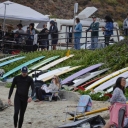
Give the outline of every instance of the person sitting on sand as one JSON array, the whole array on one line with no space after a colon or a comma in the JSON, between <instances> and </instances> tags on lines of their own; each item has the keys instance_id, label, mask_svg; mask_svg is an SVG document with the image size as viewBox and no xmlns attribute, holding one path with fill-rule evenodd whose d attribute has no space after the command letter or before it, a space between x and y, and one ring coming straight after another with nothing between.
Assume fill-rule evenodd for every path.
<instances>
[{"instance_id":1,"label":"person sitting on sand","mask_svg":"<svg viewBox=\"0 0 128 128\"><path fill-rule=\"evenodd\" d=\"M52 94L51 91L58 91L60 87L60 84L59 77L55 75L54 76L51 81L51 83L47 88L47 85L42 85L41 89L40 87L38 88L36 88L36 96L37 100L36 98L35 102L39 102L43 100L42 96L45 95L51 95Z\"/></svg>"},{"instance_id":2,"label":"person sitting on sand","mask_svg":"<svg viewBox=\"0 0 128 128\"><path fill-rule=\"evenodd\" d=\"M112 123L111 119L113 119L111 117L112 113L112 109L115 109L114 112L116 111L118 106L115 107L117 108L112 108L113 105L119 105L117 104L122 105L126 105L126 98L124 94L125 92L124 88L125 89L126 82L125 78L121 77L119 77L116 81L116 83L113 90L115 90L113 92L112 99L111 97L110 102L112 106L110 108L110 119L106 124L104 127L105 128L111 128L112 124L110 123ZM124 126L128 125L128 120L127 122L128 118L125 118L124 125ZM122 120L124 119L120 119L120 123L121 121ZM119 110L118 112L115 112L119 114ZM114 116L116 116L115 113ZM122 116L118 117L119 118Z\"/></svg>"}]
</instances>

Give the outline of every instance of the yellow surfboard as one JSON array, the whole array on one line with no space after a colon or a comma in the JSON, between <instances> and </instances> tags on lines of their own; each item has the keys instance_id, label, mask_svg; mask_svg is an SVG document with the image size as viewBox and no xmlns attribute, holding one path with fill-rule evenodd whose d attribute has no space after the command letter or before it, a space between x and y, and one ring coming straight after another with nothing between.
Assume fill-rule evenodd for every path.
<instances>
[{"instance_id":1,"label":"yellow surfboard","mask_svg":"<svg viewBox=\"0 0 128 128\"><path fill-rule=\"evenodd\" d=\"M89 115L101 112L108 110L108 107L104 107L106 108L103 108L95 110L89 112L85 112L86 117L88 115ZM76 118L80 118L84 116L85 115L79 114L81 115L77 115ZM71 117L70 119L69 117L69 120L73 120L74 118L75 117Z\"/></svg>"},{"instance_id":2,"label":"yellow surfboard","mask_svg":"<svg viewBox=\"0 0 128 128\"><path fill-rule=\"evenodd\" d=\"M95 82L86 88L85 87L85 91L90 90L101 84L110 79L126 71L128 71L128 67L126 68L124 68L113 73Z\"/></svg>"}]
</instances>

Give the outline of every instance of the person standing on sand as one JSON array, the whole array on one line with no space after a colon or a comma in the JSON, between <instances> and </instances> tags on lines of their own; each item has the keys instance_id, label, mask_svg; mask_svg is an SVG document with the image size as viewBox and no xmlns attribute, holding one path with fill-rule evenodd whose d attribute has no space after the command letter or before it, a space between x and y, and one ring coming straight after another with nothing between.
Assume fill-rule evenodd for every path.
<instances>
[{"instance_id":1,"label":"person standing on sand","mask_svg":"<svg viewBox=\"0 0 128 128\"><path fill-rule=\"evenodd\" d=\"M33 80L32 78L28 76L28 69L25 65L23 68L22 66L21 73L22 71L21 75L19 75L15 77L14 77L9 93L8 100L8 104L11 105L11 99L10 99L13 92L13 90L16 84L16 91L14 101L14 127L17 128L17 121L18 123L18 128L22 128L23 120L24 120L24 116L27 106L27 104L31 102L32 100L32 98L31 98L34 94L33 95L34 85ZM28 98L29 87L31 86L32 92L32 93L31 97ZM20 111L19 121L18 122L18 117Z\"/></svg>"}]
</instances>

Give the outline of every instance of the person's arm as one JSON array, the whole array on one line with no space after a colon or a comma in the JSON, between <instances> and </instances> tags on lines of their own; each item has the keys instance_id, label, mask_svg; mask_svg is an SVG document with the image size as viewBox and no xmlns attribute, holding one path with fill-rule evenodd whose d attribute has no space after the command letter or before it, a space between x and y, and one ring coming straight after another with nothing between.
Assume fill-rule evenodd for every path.
<instances>
[{"instance_id":1,"label":"person's arm","mask_svg":"<svg viewBox=\"0 0 128 128\"><path fill-rule=\"evenodd\" d=\"M86 31L87 32L92 29L92 23Z\"/></svg>"},{"instance_id":2,"label":"person's arm","mask_svg":"<svg viewBox=\"0 0 128 128\"><path fill-rule=\"evenodd\" d=\"M120 90L121 89L117 88L113 91L112 98L110 99L110 103L113 104L116 102L117 102L118 98L120 94Z\"/></svg>"},{"instance_id":3,"label":"person's arm","mask_svg":"<svg viewBox=\"0 0 128 128\"><path fill-rule=\"evenodd\" d=\"M53 29L50 29L50 33L57 33L58 30L56 26L53 26Z\"/></svg>"},{"instance_id":4,"label":"person's arm","mask_svg":"<svg viewBox=\"0 0 128 128\"><path fill-rule=\"evenodd\" d=\"M16 84L16 76L13 80L9 93L8 99L10 99L13 92L14 88Z\"/></svg>"},{"instance_id":5,"label":"person's arm","mask_svg":"<svg viewBox=\"0 0 128 128\"><path fill-rule=\"evenodd\" d=\"M105 27L105 31L112 31L113 29L113 23L107 23Z\"/></svg>"},{"instance_id":6,"label":"person's arm","mask_svg":"<svg viewBox=\"0 0 128 128\"><path fill-rule=\"evenodd\" d=\"M75 30L75 32L82 32L82 24L78 24L78 25Z\"/></svg>"},{"instance_id":7,"label":"person's arm","mask_svg":"<svg viewBox=\"0 0 128 128\"><path fill-rule=\"evenodd\" d=\"M16 76L13 80L9 93L8 99L8 103L10 106L11 104L12 106L11 101L10 99L13 92L14 88L16 84Z\"/></svg>"}]
</instances>

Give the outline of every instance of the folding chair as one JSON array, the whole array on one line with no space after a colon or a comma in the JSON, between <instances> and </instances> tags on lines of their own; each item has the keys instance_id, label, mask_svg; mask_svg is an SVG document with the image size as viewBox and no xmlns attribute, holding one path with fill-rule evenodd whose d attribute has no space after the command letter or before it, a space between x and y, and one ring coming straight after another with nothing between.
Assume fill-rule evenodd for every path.
<instances>
[{"instance_id":1,"label":"folding chair","mask_svg":"<svg viewBox=\"0 0 128 128\"><path fill-rule=\"evenodd\" d=\"M49 99L50 103L51 102L53 97L55 97L53 96L57 97L60 101L61 99L59 95L59 93L61 90L62 85L61 84L61 79L59 80L60 82L60 89L59 87L58 91L53 91L49 92L52 94L50 95L46 95Z\"/></svg>"},{"instance_id":2,"label":"folding chair","mask_svg":"<svg viewBox=\"0 0 128 128\"><path fill-rule=\"evenodd\" d=\"M67 114L68 114L74 117L74 122L76 119L76 115L81 114L84 116L84 119L86 115L85 112L87 112L91 110L92 102L91 97L88 95L82 95L82 97L81 95L77 106L67 106L66 110L67 110L65 113L66 113L65 121L66 123ZM75 107L76 109L76 111L70 112L68 112L68 110L69 107Z\"/></svg>"}]
</instances>

